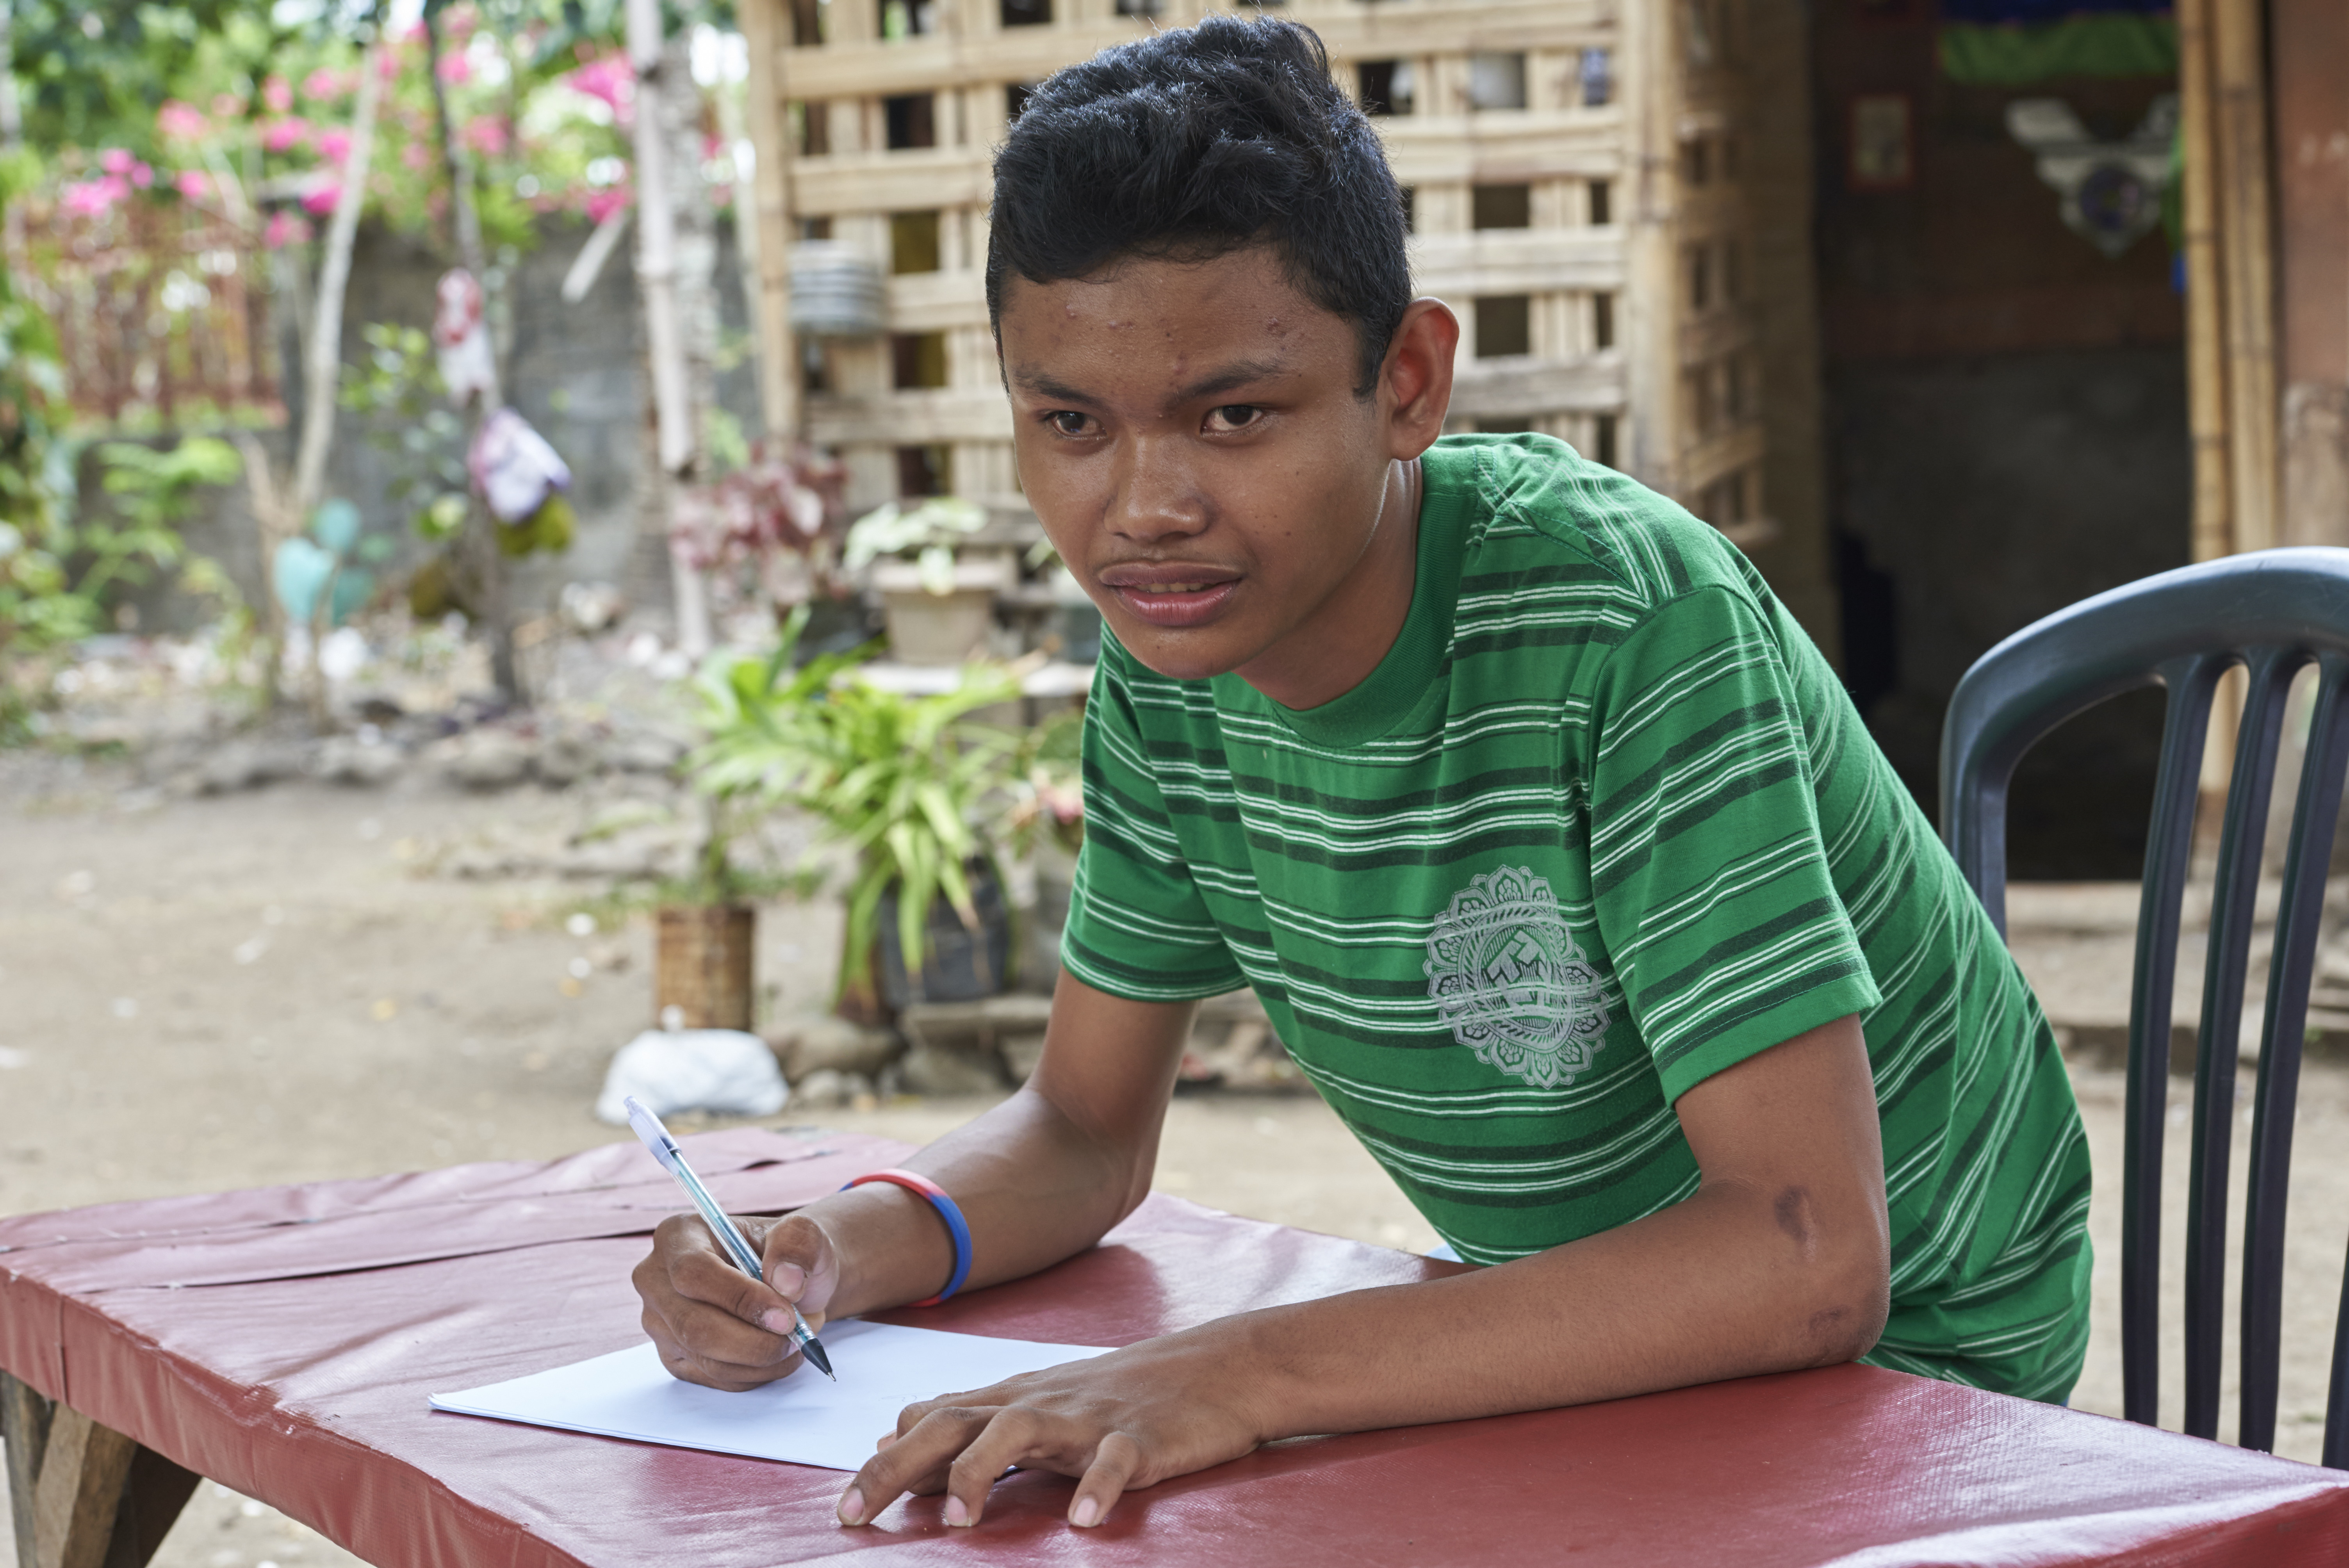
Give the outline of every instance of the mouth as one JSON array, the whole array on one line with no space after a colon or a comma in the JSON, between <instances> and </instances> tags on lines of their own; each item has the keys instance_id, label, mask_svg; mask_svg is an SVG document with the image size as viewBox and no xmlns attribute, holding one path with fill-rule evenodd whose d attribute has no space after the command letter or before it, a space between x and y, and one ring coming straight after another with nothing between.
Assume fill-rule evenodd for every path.
<instances>
[{"instance_id":1,"label":"mouth","mask_svg":"<svg viewBox=\"0 0 2349 1568\"><path fill-rule=\"evenodd\" d=\"M1132 564L1106 568L1097 578L1137 618L1154 625L1171 628L1195 627L1215 619L1233 595L1241 578L1228 570L1190 563Z\"/></svg>"}]
</instances>

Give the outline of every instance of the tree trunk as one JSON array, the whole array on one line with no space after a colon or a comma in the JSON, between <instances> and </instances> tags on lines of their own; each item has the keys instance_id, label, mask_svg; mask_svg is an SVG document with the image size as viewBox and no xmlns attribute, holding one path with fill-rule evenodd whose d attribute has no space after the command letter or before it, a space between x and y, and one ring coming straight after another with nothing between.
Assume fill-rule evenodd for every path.
<instances>
[{"instance_id":1,"label":"tree trunk","mask_svg":"<svg viewBox=\"0 0 2349 1568\"><path fill-rule=\"evenodd\" d=\"M371 45L363 56L342 181L325 245L305 358L305 406L290 506L296 521L305 524L322 498L325 472L333 435L341 366L341 327L356 232L365 199L380 88L381 44Z\"/></svg>"},{"instance_id":2,"label":"tree trunk","mask_svg":"<svg viewBox=\"0 0 2349 1568\"><path fill-rule=\"evenodd\" d=\"M482 498L469 489L468 520L453 551L455 570L489 643L492 681L501 698L523 699L517 666L506 563L496 541L496 523ZM490 330L489 269L473 195L474 181L471 155L453 126L440 66L440 54L436 4L427 4L423 11L428 69L438 131L451 193L450 212L454 249L461 263L485 291L484 331ZM492 335L490 385L471 405L468 417L468 453L484 418L503 404L499 347Z\"/></svg>"},{"instance_id":3,"label":"tree trunk","mask_svg":"<svg viewBox=\"0 0 2349 1568\"><path fill-rule=\"evenodd\" d=\"M627 50L636 78L634 138L638 211L636 267L645 312L660 482L653 489L658 512L641 521L647 536L657 529L664 539L674 510L674 485L699 478L701 434L693 396L686 312L679 296L679 241L677 191L699 190L698 142L693 138L681 159L679 121L698 122L683 108L696 100L686 48L664 46L659 0L626 0ZM671 553L678 642L688 654L697 654L709 645L707 616L697 573ZM689 245L694 231L688 218L686 234Z\"/></svg>"}]
</instances>

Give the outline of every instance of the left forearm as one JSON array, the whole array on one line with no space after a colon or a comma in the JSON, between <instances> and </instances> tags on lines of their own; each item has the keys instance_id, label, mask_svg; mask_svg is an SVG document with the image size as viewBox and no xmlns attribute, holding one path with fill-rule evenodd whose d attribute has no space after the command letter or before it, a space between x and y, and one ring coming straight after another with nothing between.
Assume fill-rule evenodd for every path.
<instances>
[{"instance_id":1,"label":"left forearm","mask_svg":"<svg viewBox=\"0 0 2349 1568\"><path fill-rule=\"evenodd\" d=\"M1428 1284L1363 1292L1243 1315L1205 1327L1250 1397L1265 1439L1430 1422L1595 1401L1723 1378L1849 1360L1868 1349L1888 1310L1880 1227L1815 1212L1814 1199L1799 1187L1772 1192L1741 1183L1721 1183L1634 1223L1500 1266Z\"/></svg>"}]
</instances>

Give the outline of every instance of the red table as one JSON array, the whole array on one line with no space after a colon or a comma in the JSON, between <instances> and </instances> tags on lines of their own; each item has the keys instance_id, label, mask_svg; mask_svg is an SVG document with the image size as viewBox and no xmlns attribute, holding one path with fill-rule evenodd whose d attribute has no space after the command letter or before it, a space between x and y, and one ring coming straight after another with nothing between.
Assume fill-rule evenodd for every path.
<instances>
[{"instance_id":1,"label":"red table","mask_svg":"<svg viewBox=\"0 0 2349 1568\"><path fill-rule=\"evenodd\" d=\"M1066 1528L1067 1480L1027 1473L1005 1480L978 1531L948 1531L933 1498L900 1502L868 1529L833 1523L841 1473L609 1440L427 1410L427 1392L470 1387L622 1347L638 1337L629 1272L657 1219L678 1206L667 1180L628 1142L546 1165L475 1165L414 1176L117 1205L0 1221L0 1365L50 1398L144 1446L150 1481L181 1465L274 1505L384 1568L651 1564L721 1568L848 1558L860 1568L1003 1561L1299 1565L1520 1562L1864 1565L2113 1563L2307 1565L2349 1563L2349 1475L2101 1418L1858 1366L1750 1379L1579 1408L1290 1443L1129 1497L1097 1532ZM1043 1340L1119 1345L1240 1309L1435 1275L1459 1266L1246 1220L1156 1196L1094 1251L1030 1280L988 1290L903 1320ZM905 1151L875 1139L739 1130L690 1140L692 1158L730 1209L767 1212L806 1202ZM160 1533L155 1504L120 1533Z\"/></svg>"}]
</instances>

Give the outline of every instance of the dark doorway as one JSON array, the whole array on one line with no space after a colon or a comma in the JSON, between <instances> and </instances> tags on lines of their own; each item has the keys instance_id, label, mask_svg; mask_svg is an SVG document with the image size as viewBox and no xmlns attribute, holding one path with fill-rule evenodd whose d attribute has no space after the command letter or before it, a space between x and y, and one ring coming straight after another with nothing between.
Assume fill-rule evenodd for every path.
<instances>
[{"instance_id":1,"label":"dark doorway","mask_svg":"<svg viewBox=\"0 0 2349 1568\"><path fill-rule=\"evenodd\" d=\"M1981 654L2031 622L2099 591L2187 562L2191 486L2181 299L2173 285L2169 243L2147 206L2133 233L2096 232L2096 202L2067 204L2061 160L2047 161L2034 125L2076 125L2079 139L2150 151L2176 82L2158 74L1990 80L1940 48L1938 7L1833 3L1812 7L1816 262L1820 293L1829 510L1848 687L1875 737L1929 813L1935 812L1940 723L1957 681ZM2162 713L2158 700L2116 700L2061 727L2026 759L2010 800L2010 872L2016 879L2137 877ZM1735 287L1735 256L1690 259L1690 290Z\"/></svg>"}]
</instances>

